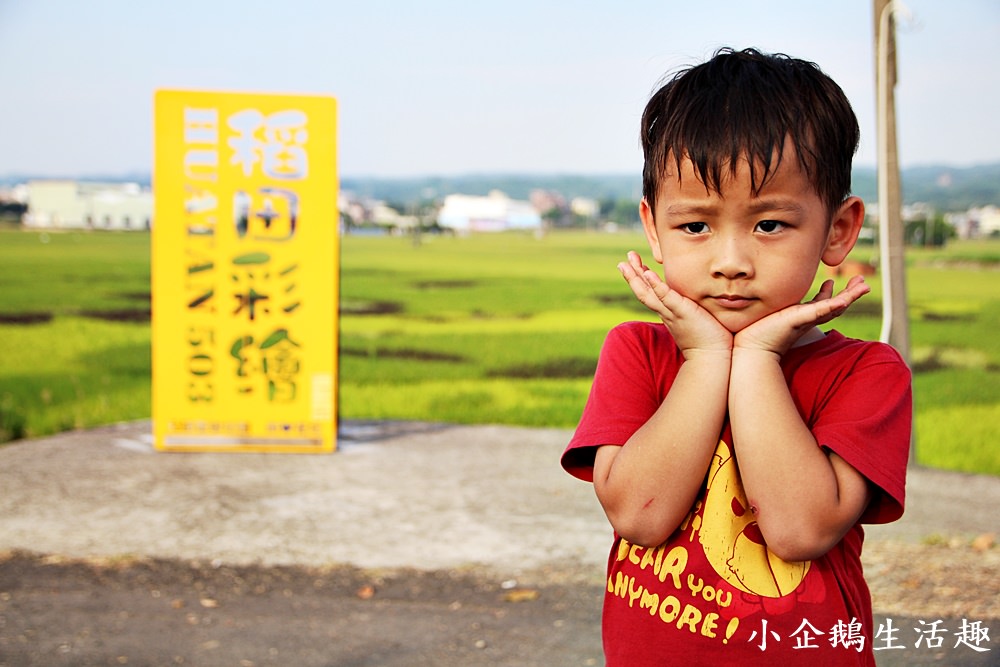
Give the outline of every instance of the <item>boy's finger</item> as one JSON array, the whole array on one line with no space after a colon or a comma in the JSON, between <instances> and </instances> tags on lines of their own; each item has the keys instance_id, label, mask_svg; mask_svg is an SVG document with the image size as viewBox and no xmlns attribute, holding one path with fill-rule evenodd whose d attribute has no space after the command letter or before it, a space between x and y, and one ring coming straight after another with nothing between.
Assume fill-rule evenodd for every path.
<instances>
[{"instance_id":1,"label":"boy's finger","mask_svg":"<svg viewBox=\"0 0 1000 667\"><path fill-rule=\"evenodd\" d=\"M812 301L817 302L828 299L832 296L834 284L832 280L825 280L822 284L816 295Z\"/></svg>"},{"instance_id":2,"label":"boy's finger","mask_svg":"<svg viewBox=\"0 0 1000 667\"><path fill-rule=\"evenodd\" d=\"M638 254L634 252L630 252L628 256L629 262L634 269L638 272L641 273L647 270L647 268L642 262L641 258Z\"/></svg>"}]
</instances>

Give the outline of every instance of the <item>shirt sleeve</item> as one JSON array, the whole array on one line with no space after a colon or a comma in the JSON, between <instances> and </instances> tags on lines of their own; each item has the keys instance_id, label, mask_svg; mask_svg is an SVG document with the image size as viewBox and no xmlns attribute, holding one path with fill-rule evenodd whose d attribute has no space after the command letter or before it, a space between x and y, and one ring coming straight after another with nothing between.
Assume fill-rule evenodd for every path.
<instances>
[{"instance_id":1,"label":"shirt sleeve","mask_svg":"<svg viewBox=\"0 0 1000 667\"><path fill-rule=\"evenodd\" d=\"M657 410L676 373L676 348L665 327L658 324L642 322L631 322L617 326L608 334L601 351L592 387L579 424L561 459L563 468L574 476L585 481L593 481L593 468L596 449L603 445L623 445Z\"/></svg>"},{"instance_id":2,"label":"shirt sleeve","mask_svg":"<svg viewBox=\"0 0 1000 667\"><path fill-rule=\"evenodd\" d=\"M894 521L902 515L905 498L905 481L912 430L912 399L911 372L895 350L885 344L871 343L827 399L812 430L819 444L839 455L880 490L860 520L867 523L886 523Z\"/></svg>"}]
</instances>

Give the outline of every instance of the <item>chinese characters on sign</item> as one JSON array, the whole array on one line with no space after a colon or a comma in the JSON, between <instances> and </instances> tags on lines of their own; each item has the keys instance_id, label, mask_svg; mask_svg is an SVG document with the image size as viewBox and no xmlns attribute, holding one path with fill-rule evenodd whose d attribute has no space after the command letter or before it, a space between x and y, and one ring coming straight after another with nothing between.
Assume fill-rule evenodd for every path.
<instances>
[{"instance_id":1,"label":"chinese characters on sign","mask_svg":"<svg viewBox=\"0 0 1000 667\"><path fill-rule=\"evenodd\" d=\"M337 230L336 105L334 98L178 91L161 91L156 94L155 223L153 235L153 410L156 447L169 450L260 451L305 452L331 451L335 445L336 367L339 259Z\"/></svg>"}]
</instances>

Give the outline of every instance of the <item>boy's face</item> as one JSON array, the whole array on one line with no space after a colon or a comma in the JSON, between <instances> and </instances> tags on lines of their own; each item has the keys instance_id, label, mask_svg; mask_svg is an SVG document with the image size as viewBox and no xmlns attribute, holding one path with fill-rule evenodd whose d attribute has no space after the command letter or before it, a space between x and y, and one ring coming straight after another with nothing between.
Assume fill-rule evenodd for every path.
<instances>
[{"instance_id":1,"label":"boy's face","mask_svg":"<svg viewBox=\"0 0 1000 667\"><path fill-rule=\"evenodd\" d=\"M682 160L679 177L672 167L661 181L654 212L643 199L640 212L655 260L663 264L666 284L703 307L733 334L762 318L803 300L811 286L821 261L833 266L842 262L856 240L864 215L863 203L853 196L835 211L829 211L800 166L793 146L787 141L780 166L756 197L752 195L748 164L742 160L733 176L723 182L720 193L709 190L699 179L690 160Z\"/></svg>"}]
</instances>

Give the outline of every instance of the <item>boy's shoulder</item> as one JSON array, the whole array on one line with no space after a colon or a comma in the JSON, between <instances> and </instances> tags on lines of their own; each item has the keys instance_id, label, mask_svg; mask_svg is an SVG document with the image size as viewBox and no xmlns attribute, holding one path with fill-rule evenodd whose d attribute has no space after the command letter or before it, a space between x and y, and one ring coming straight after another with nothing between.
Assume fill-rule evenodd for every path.
<instances>
[{"instance_id":1,"label":"boy's shoulder","mask_svg":"<svg viewBox=\"0 0 1000 667\"><path fill-rule=\"evenodd\" d=\"M644 321L633 320L635 321L625 321L613 327L608 334L608 338L620 338L645 340L654 340L663 339L672 340L672 337L667 327L660 322Z\"/></svg>"},{"instance_id":2,"label":"boy's shoulder","mask_svg":"<svg viewBox=\"0 0 1000 667\"><path fill-rule=\"evenodd\" d=\"M660 357L662 355L673 356L679 352L672 335L667 327L660 322L642 321L626 321L615 326L608 332L604 345L604 354L623 354L637 355L645 357L652 356Z\"/></svg>"},{"instance_id":3,"label":"boy's shoulder","mask_svg":"<svg viewBox=\"0 0 1000 667\"><path fill-rule=\"evenodd\" d=\"M848 337L836 330L827 331L823 339L802 349L802 355L809 358L820 359L827 357L845 358L862 360L867 364L892 364L908 369L907 365L898 351L890 345L885 343Z\"/></svg>"},{"instance_id":4,"label":"boy's shoulder","mask_svg":"<svg viewBox=\"0 0 1000 667\"><path fill-rule=\"evenodd\" d=\"M783 358L782 365L788 373L799 370L826 373L834 372L850 374L863 368L882 367L878 372L889 377L909 379L911 372L907 363L896 349L885 343L848 337L836 330L829 330L821 340L801 347L793 348ZM659 322L643 321L626 321L615 326L608 333L604 345L603 354L618 358L623 356L646 361L660 368L660 363L673 360L674 364L681 364L681 355L668 328Z\"/></svg>"},{"instance_id":5,"label":"boy's shoulder","mask_svg":"<svg viewBox=\"0 0 1000 667\"><path fill-rule=\"evenodd\" d=\"M838 356L851 356L864 357L869 361L906 364L897 350L888 344L880 342L848 337L836 330L829 330L820 341L798 348L792 348L791 356L798 356L804 359L833 355ZM625 321L613 327L608 334L608 338L619 342L632 341L640 343L661 342L673 343L673 339L668 328L658 321Z\"/></svg>"}]
</instances>

